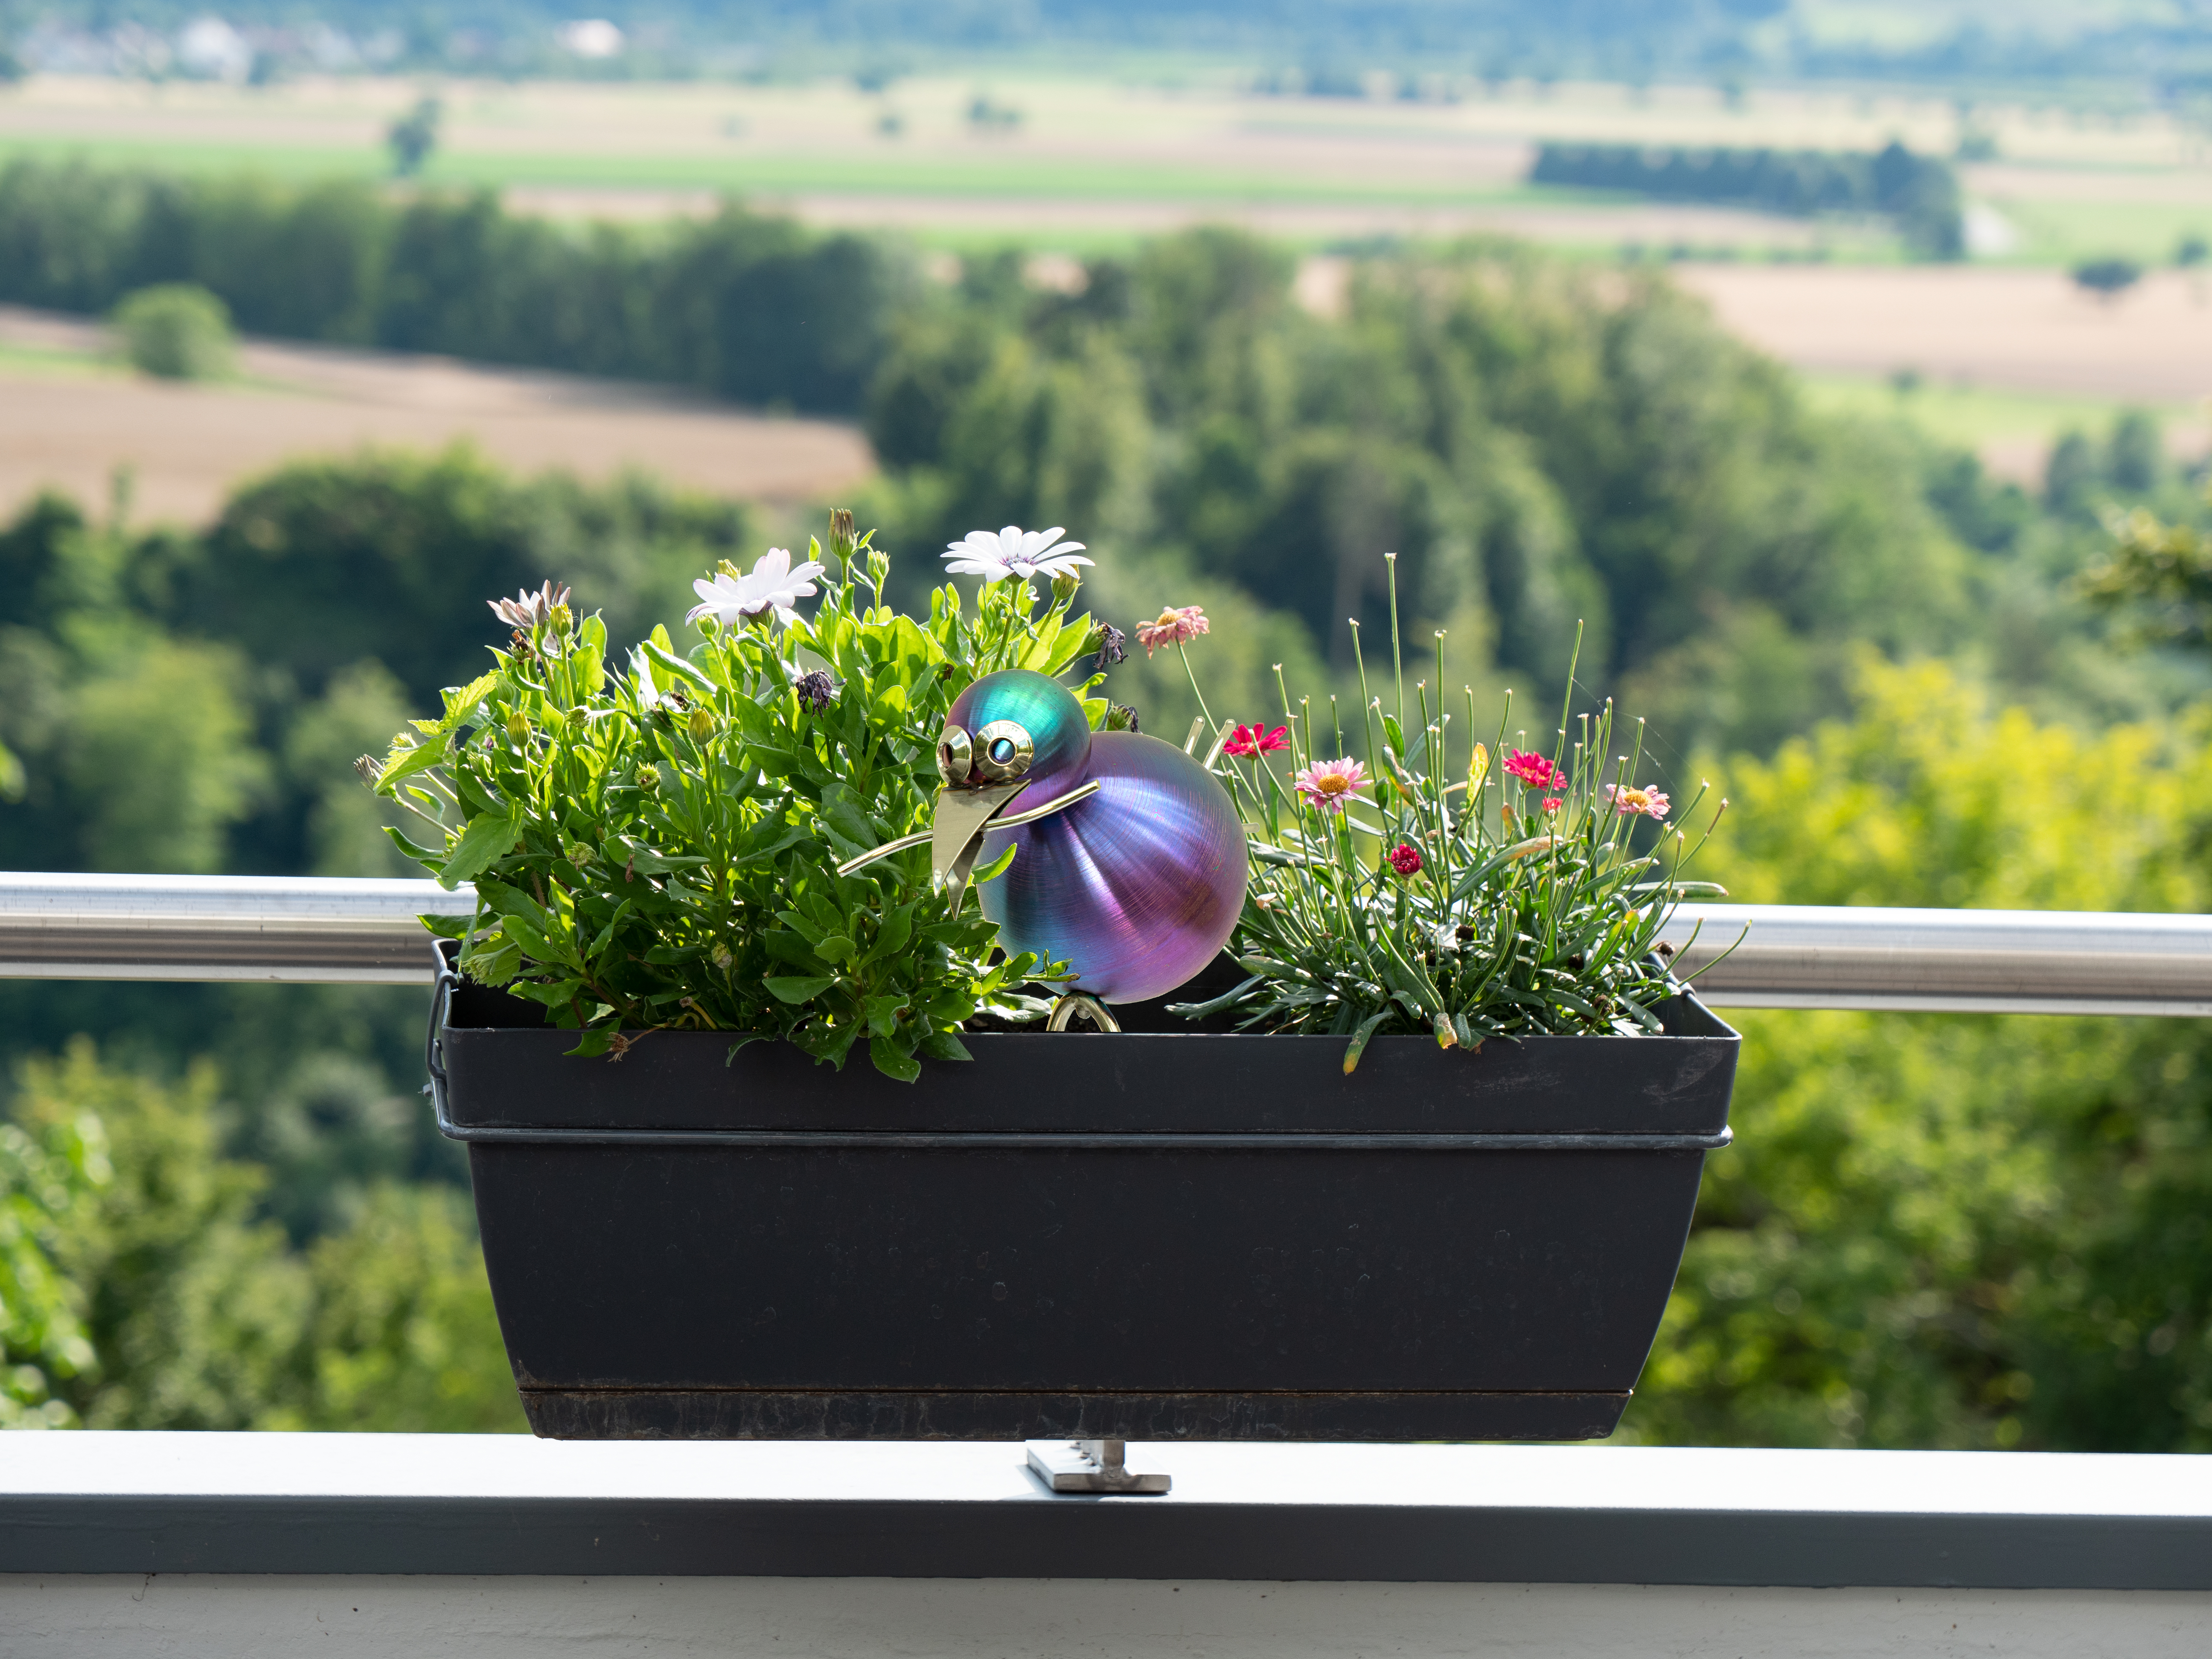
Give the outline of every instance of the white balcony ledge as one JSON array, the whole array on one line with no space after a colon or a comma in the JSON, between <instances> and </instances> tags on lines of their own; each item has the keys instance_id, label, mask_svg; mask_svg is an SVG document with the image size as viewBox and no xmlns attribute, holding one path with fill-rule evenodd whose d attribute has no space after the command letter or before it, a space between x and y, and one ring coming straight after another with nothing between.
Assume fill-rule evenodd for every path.
<instances>
[{"instance_id":1,"label":"white balcony ledge","mask_svg":"<svg viewBox=\"0 0 2212 1659\"><path fill-rule=\"evenodd\" d=\"M2212 1458L1556 1447L1147 1444L1131 1447L1131 1467L1173 1474L1167 1497L1091 1498L1049 1496L1012 1444L550 1442L518 1437L53 1433L6 1436L0 1495L0 1648L63 1658L131 1650L171 1654L506 1654L1152 1655L1820 1653L2200 1654L2212 1650Z\"/></svg>"},{"instance_id":2,"label":"white balcony ledge","mask_svg":"<svg viewBox=\"0 0 2212 1659\"><path fill-rule=\"evenodd\" d=\"M966 1443L544 1442L519 1437L60 1433L9 1436L0 1477L0 1562L16 1571L712 1575L1510 1582L2212 1590L2212 1460L2191 1457L1494 1446L1132 1444L1130 1467L1171 1473L1176 1487L1165 1497L1091 1498L1051 1495L1024 1468L1019 1446Z\"/></svg>"}]
</instances>

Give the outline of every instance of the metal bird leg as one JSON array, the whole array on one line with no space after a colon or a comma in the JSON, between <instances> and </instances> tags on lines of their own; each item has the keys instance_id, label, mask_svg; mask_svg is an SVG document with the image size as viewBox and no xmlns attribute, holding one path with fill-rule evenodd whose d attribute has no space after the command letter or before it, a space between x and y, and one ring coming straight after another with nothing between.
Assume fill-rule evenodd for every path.
<instances>
[{"instance_id":1,"label":"metal bird leg","mask_svg":"<svg viewBox=\"0 0 2212 1659\"><path fill-rule=\"evenodd\" d=\"M1121 1027L1102 1002L1093 996L1079 992L1064 994L1056 1002L1048 1021L1048 1032L1059 1032L1069 1030L1073 1020L1079 1017L1086 1018L1102 1033L1118 1034Z\"/></svg>"}]
</instances>

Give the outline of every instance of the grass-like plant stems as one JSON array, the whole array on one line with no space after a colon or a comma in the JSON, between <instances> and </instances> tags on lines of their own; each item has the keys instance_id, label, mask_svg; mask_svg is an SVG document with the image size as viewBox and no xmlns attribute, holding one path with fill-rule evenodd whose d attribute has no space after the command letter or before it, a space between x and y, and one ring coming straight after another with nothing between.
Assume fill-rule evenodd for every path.
<instances>
[{"instance_id":1,"label":"grass-like plant stems","mask_svg":"<svg viewBox=\"0 0 2212 1659\"><path fill-rule=\"evenodd\" d=\"M1680 879L1689 848L1678 830L1653 854L1633 851L1634 817L1668 815L1659 797L1632 788L1642 732L1629 755L1613 755L1613 703L1577 716L1573 708L1580 629L1550 760L1530 757L1508 773L1510 692L1503 700L1495 753L1485 749L1462 782L1448 782L1449 715L1431 706L1425 680L1414 689L1421 742L1406 736L1402 642L1392 567L1394 716L1384 716L1367 682L1356 619L1353 637L1371 773L1363 788L1319 804L1288 788L1264 754L1253 753L1249 775L1234 756L1219 755L1216 769L1243 804L1253 858L1247 906L1232 944L1249 978L1204 1011L1229 1011L1242 1029L1346 1036L1347 1071L1376 1034L1425 1034L1443 1047L1474 1050L1489 1039L1571 1034L1639 1035L1661 1030L1656 1007L1681 991L1656 949L1658 931L1686 893L1720 890ZM1316 763L1312 699L1291 699L1277 668L1293 766ZM1443 636L1437 633L1433 650L1441 684ZM1363 855L1363 838L1377 843L1371 869ZM1455 815L1449 796L1463 787L1468 799ZM1340 718L1332 718L1338 756L1344 747ZM1476 717L1472 688L1466 690L1470 731Z\"/></svg>"}]
</instances>

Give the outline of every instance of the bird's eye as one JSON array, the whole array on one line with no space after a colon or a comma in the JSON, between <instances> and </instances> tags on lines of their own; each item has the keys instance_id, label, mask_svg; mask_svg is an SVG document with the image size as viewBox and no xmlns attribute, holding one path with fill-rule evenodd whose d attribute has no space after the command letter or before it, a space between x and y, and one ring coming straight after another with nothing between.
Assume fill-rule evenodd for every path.
<instances>
[{"instance_id":1,"label":"bird's eye","mask_svg":"<svg viewBox=\"0 0 2212 1659\"><path fill-rule=\"evenodd\" d=\"M940 775L947 785L957 787L967 785L971 769L972 744L969 733L963 727L948 722L942 733L937 749L937 761Z\"/></svg>"},{"instance_id":2,"label":"bird's eye","mask_svg":"<svg viewBox=\"0 0 2212 1659\"><path fill-rule=\"evenodd\" d=\"M1028 730L1015 721L999 720L988 723L974 734L976 747L975 769L984 778L994 781L1007 781L1024 776L1034 758L1035 744Z\"/></svg>"}]
</instances>

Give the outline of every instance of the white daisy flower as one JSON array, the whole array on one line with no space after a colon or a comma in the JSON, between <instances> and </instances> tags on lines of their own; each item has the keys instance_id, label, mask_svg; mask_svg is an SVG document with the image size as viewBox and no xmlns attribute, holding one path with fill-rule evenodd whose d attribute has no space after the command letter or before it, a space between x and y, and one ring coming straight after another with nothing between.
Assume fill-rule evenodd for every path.
<instances>
[{"instance_id":1,"label":"white daisy flower","mask_svg":"<svg viewBox=\"0 0 2212 1659\"><path fill-rule=\"evenodd\" d=\"M1048 578L1073 574L1076 567L1092 565L1093 561L1075 556L1085 544L1056 540L1063 532L1060 526L1040 532L1026 532L1011 525L998 532L975 531L960 542L947 544L947 574L979 574L988 582L1041 574Z\"/></svg>"},{"instance_id":2,"label":"white daisy flower","mask_svg":"<svg viewBox=\"0 0 2212 1659\"><path fill-rule=\"evenodd\" d=\"M817 590L810 578L826 573L826 566L811 559L793 568L788 550L772 547L757 561L750 573L735 577L724 574L694 581L694 588L702 602L686 614L687 623L710 615L726 627L772 609L779 621L787 624L796 619L795 603L799 598L813 596Z\"/></svg>"}]
</instances>

